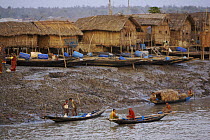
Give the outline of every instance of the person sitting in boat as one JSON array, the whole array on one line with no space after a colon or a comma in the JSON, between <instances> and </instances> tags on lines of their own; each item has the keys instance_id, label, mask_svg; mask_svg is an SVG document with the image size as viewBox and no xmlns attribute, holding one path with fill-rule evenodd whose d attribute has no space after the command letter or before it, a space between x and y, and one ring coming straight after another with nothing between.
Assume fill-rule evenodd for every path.
<instances>
[{"instance_id":1,"label":"person sitting in boat","mask_svg":"<svg viewBox=\"0 0 210 140\"><path fill-rule=\"evenodd\" d=\"M162 112L167 113L168 113L172 112L172 108L171 107L167 102L166 105L163 109Z\"/></svg>"},{"instance_id":2,"label":"person sitting in boat","mask_svg":"<svg viewBox=\"0 0 210 140\"><path fill-rule=\"evenodd\" d=\"M193 96L194 93L193 92L191 88L189 91L188 89L188 96L191 96L189 97Z\"/></svg>"},{"instance_id":3,"label":"person sitting in boat","mask_svg":"<svg viewBox=\"0 0 210 140\"><path fill-rule=\"evenodd\" d=\"M77 109L76 102L71 98L69 98L69 102L70 100L72 104L72 116L77 116Z\"/></svg>"},{"instance_id":4,"label":"person sitting in boat","mask_svg":"<svg viewBox=\"0 0 210 140\"><path fill-rule=\"evenodd\" d=\"M110 121L112 119L118 119L119 118L116 114L116 110L114 108L110 114L110 119L109 117Z\"/></svg>"},{"instance_id":5,"label":"person sitting in boat","mask_svg":"<svg viewBox=\"0 0 210 140\"><path fill-rule=\"evenodd\" d=\"M155 92L152 92L151 96L150 97L150 101L156 101L157 100Z\"/></svg>"},{"instance_id":6,"label":"person sitting in boat","mask_svg":"<svg viewBox=\"0 0 210 140\"><path fill-rule=\"evenodd\" d=\"M68 100L69 99L66 99L64 104L63 105L64 112L64 116L67 117L69 113Z\"/></svg>"},{"instance_id":7,"label":"person sitting in boat","mask_svg":"<svg viewBox=\"0 0 210 140\"><path fill-rule=\"evenodd\" d=\"M130 119L135 119L135 114L133 110L131 109L133 108L129 108L129 115L127 115L127 118Z\"/></svg>"}]
</instances>

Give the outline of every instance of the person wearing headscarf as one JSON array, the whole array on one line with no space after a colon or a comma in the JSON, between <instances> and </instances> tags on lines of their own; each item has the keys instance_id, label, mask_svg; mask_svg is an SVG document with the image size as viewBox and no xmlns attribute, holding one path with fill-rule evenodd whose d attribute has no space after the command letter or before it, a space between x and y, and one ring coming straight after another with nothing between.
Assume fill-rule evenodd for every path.
<instances>
[{"instance_id":1,"label":"person wearing headscarf","mask_svg":"<svg viewBox=\"0 0 210 140\"><path fill-rule=\"evenodd\" d=\"M135 114L132 108L129 108L129 115L127 115L127 118L130 119L135 119Z\"/></svg>"}]
</instances>

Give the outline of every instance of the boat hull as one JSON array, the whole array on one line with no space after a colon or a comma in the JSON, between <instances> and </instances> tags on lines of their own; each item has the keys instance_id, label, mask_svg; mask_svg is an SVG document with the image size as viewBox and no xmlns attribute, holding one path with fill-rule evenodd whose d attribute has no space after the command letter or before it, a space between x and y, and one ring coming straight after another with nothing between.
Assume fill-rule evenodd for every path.
<instances>
[{"instance_id":1,"label":"boat hull","mask_svg":"<svg viewBox=\"0 0 210 140\"><path fill-rule=\"evenodd\" d=\"M156 104L156 105L169 103L169 104L181 102L189 101L191 97L186 97L186 98L172 101L160 101L162 100L155 102L152 101L152 103Z\"/></svg>"},{"instance_id":2,"label":"boat hull","mask_svg":"<svg viewBox=\"0 0 210 140\"><path fill-rule=\"evenodd\" d=\"M94 113L90 116L86 117L74 117L76 116L70 117L63 117L49 116L44 116L45 119L49 119L54 121L55 122L63 122L76 121L85 120L95 118L101 116L102 112L103 114L106 109L102 109L104 110L100 110Z\"/></svg>"},{"instance_id":3,"label":"boat hull","mask_svg":"<svg viewBox=\"0 0 210 140\"><path fill-rule=\"evenodd\" d=\"M127 119L123 119L109 120L118 124L131 124L142 123L146 123L158 121L160 120L168 114L159 114L155 115L150 115L142 117L143 116L135 118L134 120Z\"/></svg>"}]
</instances>

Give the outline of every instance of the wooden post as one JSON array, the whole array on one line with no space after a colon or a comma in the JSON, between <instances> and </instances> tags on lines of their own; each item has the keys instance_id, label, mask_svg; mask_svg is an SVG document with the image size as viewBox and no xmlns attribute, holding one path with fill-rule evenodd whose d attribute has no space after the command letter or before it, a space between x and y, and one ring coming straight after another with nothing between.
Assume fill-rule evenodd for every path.
<instances>
[{"instance_id":1,"label":"wooden post","mask_svg":"<svg viewBox=\"0 0 210 140\"><path fill-rule=\"evenodd\" d=\"M210 46L209 48L209 61L210 59Z\"/></svg>"},{"instance_id":2,"label":"wooden post","mask_svg":"<svg viewBox=\"0 0 210 140\"><path fill-rule=\"evenodd\" d=\"M191 46L188 46L188 59L189 57L189 47Z\"/></svg>"},{"instance_id":3,"label":"wooden post","mask_svg":"<svg viewBox=\"0 0 210 140\"><path fill-rule=\"evenodd\" d=\"M90 51L90 47L93 39L94 34L93 34L90 41L88 49L88 53Z\"/></svg>"},{"instance_id":4,"label":"wooden post","mask_svg":"<svg viewBox=\"0 0 210 140\"><path fill-rule=\"evenodd\" d=\"M60 31L60 27L58 23L59 28L59 32L60 44L62 46L62 50L64 61L64 67L66 68L67 67L64 54L64 47L62 45L62 41Z\"/></svg>"}]
</instances>

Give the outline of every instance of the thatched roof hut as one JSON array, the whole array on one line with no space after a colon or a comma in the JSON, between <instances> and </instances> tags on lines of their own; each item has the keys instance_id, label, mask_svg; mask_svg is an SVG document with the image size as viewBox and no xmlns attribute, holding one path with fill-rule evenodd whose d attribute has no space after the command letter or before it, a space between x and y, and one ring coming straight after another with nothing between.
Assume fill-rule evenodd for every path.
<instances>
[{"instance_id":1,"label":"thatched roof hut","mask_svg":"<svg viewBox=\"0 0 210 140\"><path fill-rule=\"evenodd\" d=\"M161 45L164 43L162 42L169 41L170 39L170 32L169 27L168 20L166 16L166 14L134 14L136 15L132 15L136 21L140 24L141 24L142 28L144 31L143 37L139 37L142 38L144 38L144 42L153 42L155 43L151 45L157 44ZM140 36L142 35L141 33Z\"/></svg>"},{"instance_id":2,"label":"thatched roof hut","mask_svg":"<svg viewBox=\"0 0 210 140\"><path fill-rule=\"evenodd\" d=\"M83 43L86 44L91 44L103 46L107 47L114 46L118 47L123 46L127 46L136 45L136 34L137 32L141 32L141 27L133 18L129 16L119 15L97 15L99 16L95 16L78 19L75 23L76 26L80 28L83 32L84 34L83 39Z\"/></svg>"},{"instance_id":3,"label":"thatched roof hut","mask_svg":"<svg viewBox=\"0 0 210 140\"><path fill-rule=\"evenodd\" d=\"M130 20L136 26L140 28L140 25L134 20L130 17L129 17L122 15L100 15L96 16L83 18L78 19L75 24L76 25L83 31L99 30L104 31L121 31L124 27L127 21Z\"/></svg>"},{"instance_id":4,"label":"thatched roof hut","mask_svg":"<svg viewBox=\"0 0 210 140\"><path fill-rule=\"evenodd\" d=\"M39 34L39 31L34 24L33 24L29 22L0 22L0 42L6 47L30 47L37 46L37 34Z\"/></svg>"},{"instance_id":5,"label":"thatched roof hut","mask_svg":"<svg viewBox=\"0 0 210 140\"><path fill-rule=\"evenodd\" d=\"M191 32L194 28L194 21L192 17L188 14L174 13L169 13L171 14L167 14L167 18L168 17L170 21L169 24L171 32L171 41L172 45L179 46L189 46L189 44L191 40Z\"/></svg>"},{"instance_id":6,"label":"thatched roof hut","mask_svg":"<svg viewBox=\"0 0 210 140\"><path fill-rule=\"evenodd\" d=\"M40 35L38 38L38 46L41 48L65 48L70 47L70 44L77 45L78 45L78 40L80 35L81 37L83 34L80 29L75 26L72 22L68 21L35 21L34 24L40 31Z\"/></svg>"},{"instance_id":7,"label":"thatched roof hut","mask_svg":"<svg viewBox=\"0 0 210 140\"><path fill-rule=\"evenodd\" d=\"M210 38L209 40L210 36L210 12L199 12L195 13L192 13L190 14L193 18L195 22L195 28L194 35L195 40L201 40L201 44L204 47L210 47ZM200 41L196 41L199 42L200 42Z\"/></svg>"}]
</instances>

